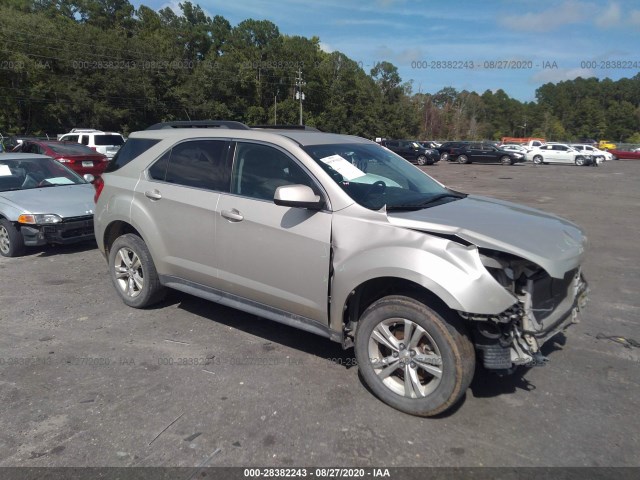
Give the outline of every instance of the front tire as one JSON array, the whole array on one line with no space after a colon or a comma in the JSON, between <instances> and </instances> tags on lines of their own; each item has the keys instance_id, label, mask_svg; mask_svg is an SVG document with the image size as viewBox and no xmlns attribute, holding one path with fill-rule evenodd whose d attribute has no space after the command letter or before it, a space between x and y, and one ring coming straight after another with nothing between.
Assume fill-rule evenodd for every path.
<instances>
[{"instance_id":1,"label":"front tire","mask_svg":"<svg viewBox=\"0 0 640 480\"><path fill-rule=\"evenodd\" d=\"M166 290L160 283L156 269L147 246L139 236L132 234L125 234L116 239L111 247L109 257L109 269L111 278L115 288L125 304L135 308L144 308L160 301L164 298Z\"/></svg>"},{"instance_id":2,"label":"front tire","mask_svg":"<svg viewBox=\"0 0 640 480\"><path fill-rule=\"evenodd\" d=\"M578 166L584 166L585 164L585 158L581 156L577 156L575 159L575 164Z\"/></svg>"},{"instance_id":3,"label":"front tire","mask_svg":"<svg viewBox=\"0 0 640 480\"><path fill-rule=\"evenodd\" d=\"M20 231L15 227L13 223L6 219L0 219L0 255L7 257L17 257L23 255L25 251L25 246L23 237Z\"/></svg>"},{"instance_id":4,"label":"front tire","mask_svg":"<svg viewBox=\"0 0 640 480\"><path fill-rule=\"evenodd\" d=\"M373 392L385 403L403 412L419 416L432 416L443 412L451 407L462 397L472 380L475 366L475 356L474 349L460 319L450 315L446 319L424 304L410 297L394 295L385 297L373 303L363 314L358 323L355 344L355 351L362 378Z\"/></svg>"},{"instance_id":5,"label":"front tire","mask_svg":"<svg viewBox=\"0 0 640 480\"><path fill-rule=\"evenodd\" d=\"M442 161L448 161L449 157L449 154L446 152L445 152L441 154L440 159Z\"/></svg>"},{"instance_id":6,"label":"front tire","mask_svg":"<svg viewBox=\"0 0 640 480\"><path fill-rule=\"evenodd\" d=\"M416 160L418 165L421 166L423 166L427 164L427 157L424 155L419 155Z\"/></svg>"},{"instance_id":7,"label":"front tire","mask_svg":"<svg viewBox=\"0 0 640 480\"><path fill-rule=\"evenodd\" d=\"M543 157L539 155L537 155L533 157L533 163L537 165L539 165L543 164Z\"/></svg>"},{"instance_id":8,"label":"front tire","mask_svg":"<svg viewBox=\"0 0 640 480\"><path fill-rule=\"evenodd\" d=\"M467 156L465 155L459 155L457 159L458 163L462 164L466 164L469 163L469 160Z\"/></svg>"},{"instance_id":9,"label":"front tire","mask_svg":"<svg viewBox=\"0 0 640 480\"><path fill-rule=\"evenodd\" d=\"M510 156L504 155L506 156L501 157L501 159L500 160L502 165L513 165L514 163Z\"/></svg>"}]
</instances>

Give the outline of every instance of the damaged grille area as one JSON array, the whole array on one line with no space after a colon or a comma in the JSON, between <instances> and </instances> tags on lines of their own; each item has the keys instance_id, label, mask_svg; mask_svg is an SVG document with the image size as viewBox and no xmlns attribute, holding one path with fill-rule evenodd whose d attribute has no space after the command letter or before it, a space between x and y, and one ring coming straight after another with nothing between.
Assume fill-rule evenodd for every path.
<instances>
[{"instance_id":1,"label":"damaged grille area","mask_svg":"<svg viewBox=\"0 0 640 480\"><path fill-rule=\"evenodd\" d=\"M532 283L531 300L531 310L533 311L538 322L543 322L559 306L569 293L569 288L578 272L578 268L565 273L564 279L558 279L550 277L546 272L542 271L535 275L529 279Z\"/></svg>"},{"instance_id":2,"label":"damaged grille area","mask_svg":"<svg viewBox=\"0 0 640 480\"><path fill-rule=\"evenodd\" d=\"M517 301L508 309L496 315L483 315L459 312L462 317L475 322L474 335L475 346L481 352L485 368L508 371L519 365L533 366L546 364L546 358L540 353L540 347L549 339L559 333L572 323L577 322L577 314L586 303L588 287L578 267L566 272L562 278L554 278L537 265L513 255L487 250L480 251L482 263L495 280L516 297Z\"/></svg>"}]
</instances>

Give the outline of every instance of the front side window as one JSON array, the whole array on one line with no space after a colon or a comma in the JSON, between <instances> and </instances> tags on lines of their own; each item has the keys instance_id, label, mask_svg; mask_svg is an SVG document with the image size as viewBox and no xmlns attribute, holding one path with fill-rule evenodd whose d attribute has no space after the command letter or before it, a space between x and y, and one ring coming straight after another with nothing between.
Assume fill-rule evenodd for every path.
<instances>
[{"instance_id":1,"label":"front side window","mask_svg":"<svg viewBox=\"0 0 640 480\"><path fill-rule=\"evenodd\" d=\"M233 167L231 193L263 200L273 200L276 189L281 186L298 184L307 185L317 193L317 188L308 174L291 158L281 151L267 145L238 142Z\"/></svg>"},{"instance_id":2,"label":"front side window","mask_svg":"<svg viewBox=\"0 0 640 480\"><path fill-rule=\"evenodd\" d=\"M227 163L228 142L223 140L194 140L177 144L172 149L157 160L149 169L149 176L153 179L190 187L199 188L216 191L228 191L229 177Z\"/></svg>"},{"instance_id":3,"label":"front side window","mask_svg":"<svg viewBox=\"0 0 640 480\"><path fill-rule=\"evenodd\" d=\"M329 144L307 146L303 148L354 201L369 209L378 210L386 205L387 210L408 210L424 208L464 197L445 188L419 169L411 165L401 157L375 144Z\"/></svg>"}]
</instances>

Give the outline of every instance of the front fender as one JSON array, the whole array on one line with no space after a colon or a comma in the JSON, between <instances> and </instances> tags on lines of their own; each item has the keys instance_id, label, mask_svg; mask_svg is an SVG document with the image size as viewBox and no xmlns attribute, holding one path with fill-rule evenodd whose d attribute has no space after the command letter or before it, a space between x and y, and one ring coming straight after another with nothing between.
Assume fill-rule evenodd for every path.
<instances>
[{"instance_id":1,"label":"front fender","mask_svg":"<svg viewBox=\"0 0 640 480\"><path fill-rule=\"evenodd\" d=\"M498 314L518 301L493 278L482 264L477 248L473 245L467 246L423 232L395 226L373 219L360 218L337 214L334 218L332 246L333 250L333 271L331 311L331 328L341 329L342 315L350 293L368 280L385 277L405 279L422 286L437 296L451 309L478 314Z\"/></svg>"}]
</instances>

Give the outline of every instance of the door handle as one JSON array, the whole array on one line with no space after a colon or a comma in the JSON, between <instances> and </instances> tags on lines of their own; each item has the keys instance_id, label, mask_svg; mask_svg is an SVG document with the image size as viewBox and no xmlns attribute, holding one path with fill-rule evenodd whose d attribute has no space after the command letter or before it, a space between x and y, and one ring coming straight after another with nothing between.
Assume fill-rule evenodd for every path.
<instances>
[{"instance_id":1,"label":"door handle","mask_svg":"<svg viewBox=\"0 0 640 480\"><path fill-rule=\"evenodd\" d=\"M223 217L233 222L238 222L243 220L244 218L242 214L237 210L235 209L231 209L233 210L222 210L221 213L222 217Z\"/></svg>"},{"instance_id":2,"label":"door handle","mask_svg":"<svg viewBox=\"0 0 640 480\"><path fill-rule=\"evenodd\" d=\"M144 194L146 197L152 200L158 200L162 198L162 196L158 190L155 189L150 191L145 191Z\"/></svg>"}]
</instances>

